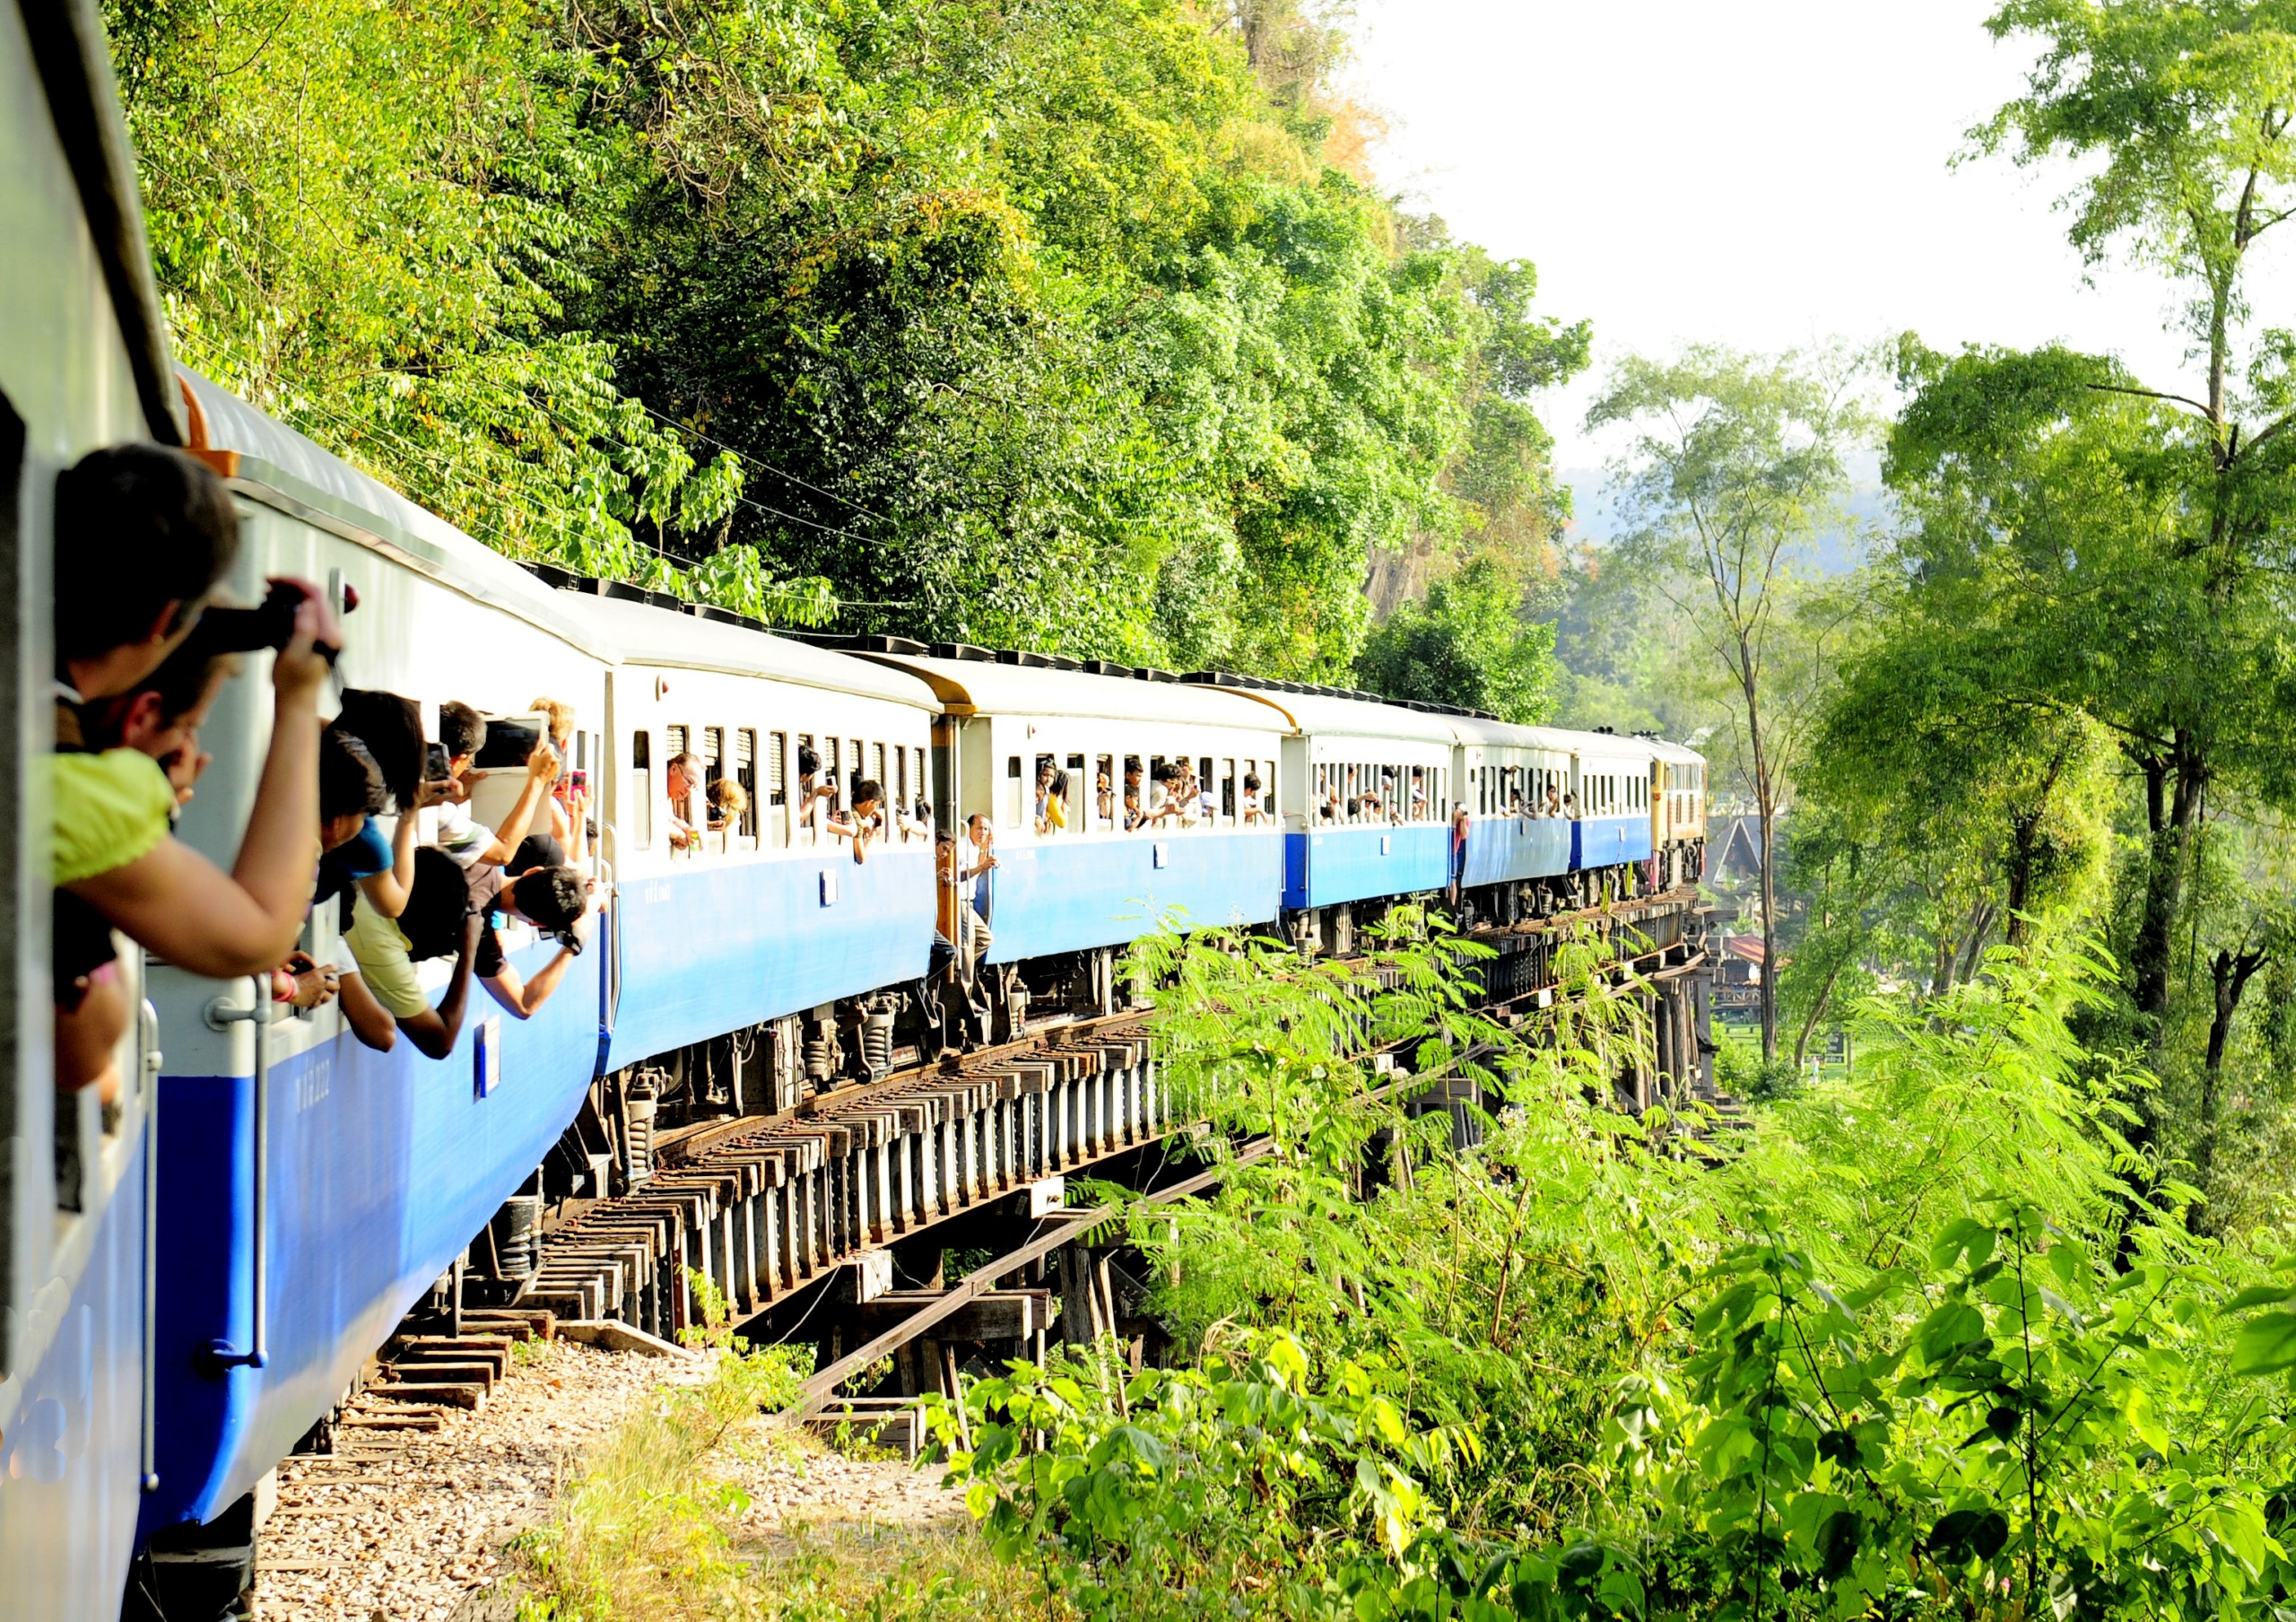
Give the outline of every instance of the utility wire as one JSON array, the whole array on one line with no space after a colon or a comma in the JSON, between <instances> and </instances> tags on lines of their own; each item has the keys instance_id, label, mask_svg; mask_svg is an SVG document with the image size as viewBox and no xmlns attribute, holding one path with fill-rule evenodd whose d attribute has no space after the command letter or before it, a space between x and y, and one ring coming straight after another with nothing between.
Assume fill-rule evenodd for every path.
<instances>
[{"instance_id":1,"label":"utility wire","mask_svg":"<svg viewBox=\"0 0 2296 1622\"><path fill-rule=\"evenodd\" d=\"M497 493L531 519L553 526L561 541L571 537L567 518L537 510L523 492L471 470L458 468L441 459L443 452L419 445L381 424L359 419L313 397L298 408L312 410L354 434L387 440L444 482L469 482ZM872 537L784 511L744 495L735 495L735 502L773 518L804 525L834 536L865 542ZM568 421L546 402L532 401L535 407L571 435L600 439L636 456L644 453L608 432L585 429ZM503 528L474 518L474 526L498 543L497 550L514 556L518 549ZM204 334L187 332L181 336L226 359L245 360L227 344ZM831 596L832 607L906 607L914 604L848 599ZM679 429L674 421L646 406L648 414ZM742 460L754 460L728 447L723 447ZM766 464L756 464L770 472L780 472ZM713 444L719 443L705 435L696 435ZM848 502L869 516L867 510Z\"/></svg>"},{"instance_id":2,"label":"utility wire","mask_svg":"<svg viewBox=\"0 0 2296 1622\"><path fill-rule=\"evenodd\" d=\"M752 454L726 444L647 405L641 399L639 403L648 414L675 429L796 485L843 503L875 521L890 524L894 521L839 493L814 484Z\"/></svg>"}]
</instances>

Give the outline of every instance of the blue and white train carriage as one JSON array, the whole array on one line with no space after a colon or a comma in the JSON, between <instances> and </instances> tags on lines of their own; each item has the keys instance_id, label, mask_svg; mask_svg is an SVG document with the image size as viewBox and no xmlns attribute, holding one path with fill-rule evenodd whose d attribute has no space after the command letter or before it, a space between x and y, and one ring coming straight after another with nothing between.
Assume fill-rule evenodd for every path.
<instances>
[{"instance_id":1,"label":"blue and white train carriage","mask_svg":"<svg viewBox=\"0 0 2296 1622\"><path fill-rule=\"evenodd\" d=\"M145 1347L150 1265L151 1019L133 1021L120 1060L126 1085L116 1110L103 1111L92 1093L60 1097L53 1087L49 962L49 825L41 763L52 745L52 526L55 476L91 449L128 439L181 442L163 323L144 249L137 187L92 6L0 6L0 674L10 744L0 774L0 981L10 1016L0 1023L0 1618L20 1622L81 1622L116 1617L129 1563L150 1435ZM132 949L121 961L132 1007L143 1000Z\"/></svg>"}]
</instances>

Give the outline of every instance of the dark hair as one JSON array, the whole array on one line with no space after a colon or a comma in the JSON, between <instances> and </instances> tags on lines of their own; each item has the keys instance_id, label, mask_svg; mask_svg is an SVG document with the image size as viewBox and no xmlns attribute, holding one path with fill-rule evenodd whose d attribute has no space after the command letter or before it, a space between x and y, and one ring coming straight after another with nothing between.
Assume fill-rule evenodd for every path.
<instances>
[{"instance_id":1,"label":"dark hair","mask_svg":"<svg viewBox=\"0 0 2296 1622\"><path fill-rule=\"evenodd\" d=\"M383 773L364 744L355 737L330 728L321 737L318 764L318 811L323 821L352 815L372 815L382 811L389 802Z\"/></svg>"},{"instance_id":2,"label":"dark hair","mask_svg":"<svg viewBox=\"0 0 2296 1622\"><path fill-rule=\"evenodd\" d=\"M379 768L386 785L402 810L412 807L423 773L425 749L419 707L413 700L387 692L353 689L344 692L338 714L329 729L352 737L363 744Z\"/></svg>"},{"instance_id":3,"label":"dark hair","mask_svg":"<svg viewBox=\"0 0 2296 1622\"><path fill-rule=\"evenodd\" d=\"M93 658L148 637L161 610L171 601L180 606L170 629L179 629L236 558L239 523L224 482L212 468L183 451L149 443L130 443L93 451L57 477L56 488L54 615L58 656L66 658Z\"/></svg>"},{"instance_id":4,"label":"dark hair","mask_svg":"<svg viewBox=\"0 0 2296 1622\"><path fill-rule=\"evenodd\" d=\"M932 812L929 801L920 797L915 803L912 814L917 820L930 822L932 818Z\"/></svg>"},{"instance_id":5,"label":"dark hair","mask_svg":"<svg viewBox=\"0 0 2296 1622\"><path fill-rule=\"evenodd\" d=\"M410 945L410 957L419 960L452 955L460 948L464 921L471 911L468 876L454 859L435 846L421 846L414 852L414 870L405 907L396 923Z\"/></svg>"},{"instance_id":6,"label":"dark hair","mask_svg":"<svg viewBox=\"0 0 2296 1622\"><path fill-rule=\"evenodd\" d=\"M1256 790L1261 787L1261 780L1256 772L1247 773L1243 780L1243 786L1248 789Z\"/></svg>"},{"instance_id":7,"label":"dark hair","mask_svg":"<svg viewBox=\"0 0 2296 1622\"><path fill-rule=\"evenodd\" d=\"M572 866L548 867L522 876L509 885L512 903L516 910L544 931L561 931L570 929L583 915L587 902L581 876Z\"/></svg>"},{"instance_id":8,"label":"dark hair","mask_svg":"<svg viewBox=\"0 0 2296 1622\"><path fill-rule=\"evenodd\" d=\"M883 799L883 790L881 783L872 779L861 779L855 783L853 792L853 804L857 805Z\"/></svg>"},{"instance_id":9,"label":"dark hair","mask_svg":"<svg viewBox=\"0 0 2296 1622\"><path fill-rule=\"evenodd\" d=\"M797 763L801 775L811 776L819 771L820 758L816 751L807 746L800 745L797 754Z\"/></svg>"},{"instance_id":10,"label":"dark hair","mask_svg":"<svg viewBox=\"0 0 2296 1622\"><path fill-rule=\"evenodd\" d=\"M91 705L83 716L89 745L99 747L116 746L126 719L139 697L147 693L158 694L161 702L160 721L171 726L197 705L219 671L227 671L236 667L237 655L204 650L186 645L174 651L150 675L127 692Z\"/></svg>"},{"instance_id":11,"label":"dark hair","mask_svg":"<svg viewBox=\"0 0 2296 1622\"><path fill-rule=\"evenodd\" d=\"M439 740L445 748L450 760L465 755L474 755L485 744L488 729L487 723L474 709L466 704L450 701L439 706Z\"/></svg>"}]
</instances>

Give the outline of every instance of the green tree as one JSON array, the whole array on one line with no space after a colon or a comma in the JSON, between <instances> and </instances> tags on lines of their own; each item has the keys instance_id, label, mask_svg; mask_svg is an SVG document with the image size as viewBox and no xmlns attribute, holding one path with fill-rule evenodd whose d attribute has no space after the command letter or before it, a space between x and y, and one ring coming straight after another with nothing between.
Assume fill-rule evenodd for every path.
<instances>
[{"instance_id":1,"label":"green tree","mask_svg":"<svg viewBox=\"0 0 2296 1622\"><path fill-rule=\"evenodd\" d=\"M2013 0L1988 21L1995 37L2031 36L2041 49L2025 92L1971 133L1979 152L2005 152L2024 166L2064 156L2089 171L2071 195L2071 240L2093 263L2118 250L2159 269L2188 295L2183 323L2204 370L2198 395L2157 387L2097 364L2080 386L2125 396L2150 406L2121 462L2152 496L2161 528L2144 574L2163 583L2157 612L2126 624L2116 662L2140 671L2123 730L2131 761L2144 776L2148 842L2141 911L2129 954L2133 998L2160 1043L2167 1028L2172 952L2194 829L2211 783L2232 776L2284 793L2290 763L2279 725L2259 729L2246 699L2275 697L2277 671L2257 640L2285 607L2267 605L2289 563L2291 371L2296 339L2281 328L2252 330L2246 283L2251 249L2289 214L2289 182L2296 174L2296 12L2283 3L2178 4L2170 0ZM2067 400L2067 415L2092 414Z\"/></svg>"},{"instance_id":2,"label":"green tree","mask_svg":"<svg viewBox=\"0 0 2296 1622\"><path fill-rule=\"evenodd\" d=\"M1756 810L1760 866L1758 905L1768 964L1778 962L1776 826L1820 693L1851 620L1853 597L1839 590L1803 588L1803 552L1838 510L1845 451L1866 429L1867 418L1850 391L1850 371L1837 361L1752 357L1697 345L1670 362L1634 357L1622 364L1587 415L1590 429L1618 423L1634 428L1632 447L1613 474L1644 525L1632 544L1655 557L1659 589L1704 655L1732 719L1730 739L1742 749L1743 778ZM1763 1058L1777 1058L1776 975L1765 974L1760 990Z\"/></svg>"},{"instance_id":3,"label":"green tree","mask_svg":"<svg viewBox=\"0 0 2296 1622\"><path fill-rule=\"evenodd\" d=\"M1552 626L1526 623L1518 612L1519 596L1491 559L1479 556L1457 574L1431 585L1423 604L1408 600L1370 635L1357 660L1356 674L1366 687L1389 697L1447 704L1492 713L1509 721L1532 725L1547 719L1554 675Z\"/></svg>"}]
</instances>

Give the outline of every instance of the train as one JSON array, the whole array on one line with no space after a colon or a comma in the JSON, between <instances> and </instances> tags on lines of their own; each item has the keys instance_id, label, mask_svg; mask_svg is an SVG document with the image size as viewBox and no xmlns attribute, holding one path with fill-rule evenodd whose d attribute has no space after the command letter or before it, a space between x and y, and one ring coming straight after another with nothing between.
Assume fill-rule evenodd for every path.
<instances>
[{"instance_id":1,"label":"train","mask_svg":"<svg viewBox=\"0 0 2296 1622\"><path fill-rule=\"evenodd\" d=\"M514 1199L610 1194L644 1169L565 1151L603 1112L738 1115L794 1110L812 1093L1122 1002L1125 947L1162 927L1239 927L1335 955L1398 902L1436 895L1464 921L1497 923L1677 888L1703 871L1705 761L1656 738L1518 726L1459 709L1219 671L1180 673L899 637L778 633L732 612L503 556L168 357L100 31L81 5L0 9L0 77L16 162L0 189L12 232L0 352L13 593L4 624L20 724L1 802L18 1011L1 1080L9 1112L0 1400L0 1617L48 1621L226 1615L251 1565L255 1504L278 1461L309 1442L405 1314L456 1270ZM581 860L603 903L586 950L531 1018L507 1018L482 1001L445 1059L357 1042L339 1004L285 1012L260 980L211 981L122 948L137 1006L117 1104L54 1092L38 988L48 983L44 815L33 789L51 648L45 588L53 476L90 448L140 436L187 446L228 482L243 537L224 595L254 602L273 575L322 581L348 632L340 683L413 699L432 737L442 703L516 719L544 694L574 711L564 765L587 783L597 833ZM178 835L228 866L252 804L270 723L264 655L227 683L202 732L214 758ZM981 821L998 860L979 892L944 861L939 840ZM558 946L508 919L500 930L509 961L531 976ZM335 907L314 909L300 946L349 968ZM857 860L855 793L865 780L883 786L880 822ZM739 783L739 808L711 816L709 785ZM422 965L434 998L449 968Z\"/></svg>"}]
</instances>

